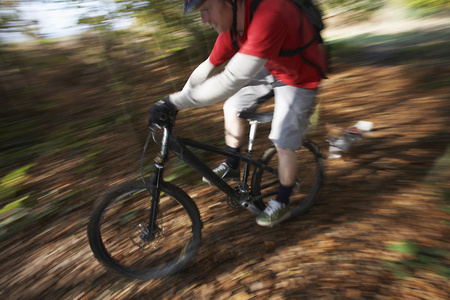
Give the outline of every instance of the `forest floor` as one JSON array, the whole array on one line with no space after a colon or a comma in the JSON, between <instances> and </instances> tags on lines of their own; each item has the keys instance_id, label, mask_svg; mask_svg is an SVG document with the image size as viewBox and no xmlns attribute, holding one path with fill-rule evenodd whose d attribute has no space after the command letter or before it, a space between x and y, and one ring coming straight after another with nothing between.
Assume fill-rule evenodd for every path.
<instances>
[{"instance_id":1,"label":"forest floor","mask_svg":"<svg viewBox=\"0 0 450 300\"><path fill-rule=\"evenodd\" d=\"M347 38L361 46L358 50L350 49L334 63L332 73L322 84L319 96L318 115L308 134L322 147L323 156L327 158L326 125L346 128L361 120L374 122L374 130L353 146L350 152L337 159L325 159L325 184L313 209L306 215L272 228L261 228L255 222L255 216L246 210L236 210L228 207L224 195L215 188L197 182L181 185L198 205L204 225L200 251L184 272L165 278L143 282L125 279L103 268L93 256L87 240L86 225L96 197L108 187L136 175L145 132L134 132L128 127L108 132L98 138L98 142L108 146L108 155L103 167L103 176L92 177L76 171L81 159L71 151L47 156L33 171L30 188L45 190L48 197L40 200L44 202L55 194L67 195L81 187L85 188L76 201L83 203L45 223L37 223L10 238L0 246L0 298L5 299L434 299L450 300L450 160L449 43L450 29L448 21L434 20L424 24L417 20L399 30L396 22L382 28L363 24ZM177 128L179 134L220 142L223 136L221 103L210 107L180 112ZM88 101L99 101L98 107L102 106L101 86L96 92L78 89L59 91L61 95L85 95ZM85 111L84 101L72 101L69 108L73 116L99 114L99 111ZM71 72L52 74L53 78L70 76ZM346 43L338 41L335 47L348 47ZM262 126L263 137L269 128ZM191 172L188 177L200 180ZM145 115L140 124L145 128ZM196 127L188 125L195 119ZM329 36L342 34L336 31Z\"/></svg>"}]
</instances>

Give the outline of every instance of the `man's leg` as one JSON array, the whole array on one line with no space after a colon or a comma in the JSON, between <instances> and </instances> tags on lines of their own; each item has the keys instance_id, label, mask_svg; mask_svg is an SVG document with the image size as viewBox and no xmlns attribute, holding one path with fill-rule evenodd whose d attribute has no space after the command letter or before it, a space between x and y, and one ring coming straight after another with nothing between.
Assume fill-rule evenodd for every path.
<instances>
[{"instance_id":1,"label":"man's leg","mask_svg":"<svg viewBox=\"0 0 450 300\"><path fill-rule=\"evenodd\" d=\"M267 69L263 68L248 84L225 102L223 108L224 116L225 138L226 145L235 148L241 147L246 141L246 137L245 135L247 127L247 122L243 119L237 116L239 112L246 110L256 110L259 104L257 100L268 95L273 93L273 88L272 84L274 81L273 77Z\"/></svg>"},{"instance_id":2,"label":"man's leg","mask_svg":"<svg viewBox=\"0 0 450 300\"><path fill-rule=\"evenodd\" d=\"M312 90L307 90L285 85L281 85L275 88L275 103L274 118L272 122L272 128L269 137L277 147L278 155L279 176L280 184L277 196L275 200L271 200L265 211L260 214L257 219L258 224L264 226L272 226L290 217L289 197L295 184L297 168L297 159L294 151L300 148L303 142L303 135L309 123L309 119L314 109L314 103L316 91Z\"/></svg>"},{"instance_id":3,"label":"man's leg","mask_svg":"<svg viewBox=\"0 0 450 300\"><path fill-rule=\"evenodd\" d=\"M279 161L279 172L280 186L278 195L276 200L289 206L289 197L295 183L297 168L297 162L296 155L294 151L299 149L303 142L305 132L309 124L309 117L313 114L316 91L303 89L285 85L280 85L275 90L275 104L274 119L272 123L272 129L269 138L273 141L277 148Z\"/></svg>"},{"instance_id":4,"label":"man's leg","mask_svg":"<svg viewBox=\"0 0 450 300\"><path fill-rule=\"evenodd\" d=\"M233 152L240 153L241 147L245 142L246 122L245 120L237 116L239 112L233 107L230 105L224 104L224 122L225 134L226 150ZM232 157L227 157L225 162L226 166L231 168L231 169L235 170L239 170L239 160ZM241 173L237 171L236 175Z\"/></svg>"},{"instance_id":5,"label":"man's leg","mask_svg":"<svg viewBox=\"0 0 450 300\"><path fill-rule=\"evenodd\" d=\"M297 167L297 160L295 152L292 150L285 149L277 146L278 157L279 161L278 166L280 183L285 186L294 186L296 177Z\"/></svg>"},{"instance_id":6,"label":"man's leg","mask_svg":"<svg viewBox=\"0 0 450 300\"><path fill-rule=\"evenodd\" d=\"M296 153L292 150L285 149L277 146L276 147L278 154L278 164L279 178L280 184L278 190L277 195L275 200L287 206L290 205L289 198L295 185L296 176L297 168L297 160Z\"/></svg>"},{"instance_id":7,"label":"man's leg","mask_svg":"<svg viewBox=\"0 0 450 300\"><path fill-rule=\"evenodd\" d=\"M273 89L272 84L274 80L272 75L265 69L262 69L248 84L225 102L223 107L224 117L225 139L227 150L238 153L247 140L246 138L247 122L243 119L237 116L240 111L247 110L256 110L258 103L258 99L272 93ZM219 167L215 168L214 172L220 176L225 180L239 180L240 173L239 168L239 160L235 159L231 157L227 157L226 162L222 163ZM204 177L203 181L208 181Z\"/></svg>"},{"instance_id":8,"label":"man's leg","mask_svg":"<svg viewBox=\"0 0 450 300\"><path fill-rule=\"evenodd\" d=\"M224 105L224 119L225 135L225 139L226 145L235 148L240 148L244 144L245 140L245 134L247 126L246 121L238 116L239 111L234 108L227 101Z\"/></svg>"}]
</instances>

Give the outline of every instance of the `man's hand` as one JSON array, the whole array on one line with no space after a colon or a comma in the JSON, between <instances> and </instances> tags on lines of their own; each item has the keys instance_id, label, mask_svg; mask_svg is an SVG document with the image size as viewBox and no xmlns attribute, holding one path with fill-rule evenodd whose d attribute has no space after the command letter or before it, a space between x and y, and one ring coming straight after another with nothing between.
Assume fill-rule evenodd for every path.
<instances>
[{"instance_id":1,"label":"man's hand","mask_svg":"<svg viewBox=\"0 0 450 300\"><path fill-rule=\"evenodd\" d=\"M149 118L149 122L148 126L151 127L152 123L160 127L167 125L174 119L178 111L174 105L170 103L168 96L167 98L158 102L149 109L150 116Z\"/></svg>"}]
</instances>

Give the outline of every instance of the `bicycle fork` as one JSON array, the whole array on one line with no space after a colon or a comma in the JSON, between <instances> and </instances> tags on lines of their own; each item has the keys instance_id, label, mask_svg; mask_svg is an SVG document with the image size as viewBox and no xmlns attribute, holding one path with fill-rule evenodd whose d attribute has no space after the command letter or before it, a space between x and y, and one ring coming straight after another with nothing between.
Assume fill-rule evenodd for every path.
<instances>
[{"instance_id":1,"label":"bicycle fork","mask_svg":"<svg viewBox=\"0 0 450 300\"><path fill-rule=\"evenodd\" d=\"M171 129L164 128L164 133L163 137L162 142L161 152L157 154L155 158L155 162L156 172L152 175L150 180L151 184L151 207L149 217L149 221L147 226L148 232L147 241L151 241L155 240L157 234L161 234L162 228L159 228L156 222L159 210L159 205L161 190L161 179L163 178L164 166L166 160L168 156L168 146L170 135Z\"/></svg>"}]
</instances>

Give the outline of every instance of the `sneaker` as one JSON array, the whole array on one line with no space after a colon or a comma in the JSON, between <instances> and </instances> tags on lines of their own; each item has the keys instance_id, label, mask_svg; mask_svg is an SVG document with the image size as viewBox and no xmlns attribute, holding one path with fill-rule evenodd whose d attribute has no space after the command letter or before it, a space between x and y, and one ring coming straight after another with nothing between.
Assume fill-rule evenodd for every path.
<instances>
[{"instance_id":1,"label":"sneaker","mask_svg":"<svg viewBox=\"0 0 450 300\"><path fill-rule=\"evenodd\" d=\"M262 226L266 226L270 227L279 223L287 219L291 216L290 210L290 206L279 202L275 200L270 200L267 206L264 211L259 214L256 220L257 224Z\"/></svg>"},{"instance_id":2,"label":"sneaker","mask_svg":"<svg viewBox=\"0 0 450 300\"><path fill-rule=\"evenodd\" d=\"M240 168L234 169L230 167L225 163L225 162L220 165L217 168L213 169L213 172L220 177L225 181L239 181L240 179ZM202 181L209 183L210 183L209 180L204 177L203 177Z\"/></svg>"}]
</instances>

